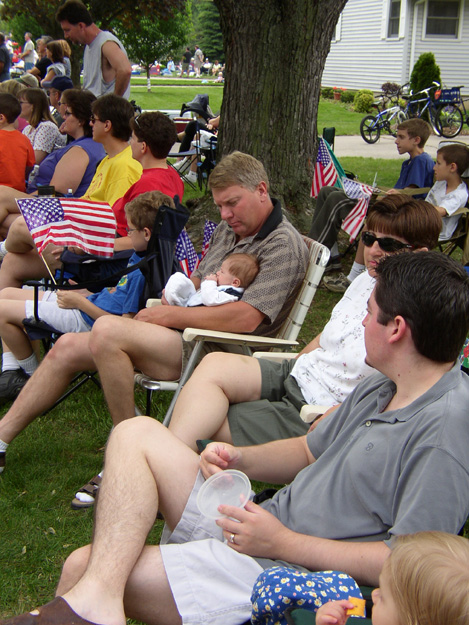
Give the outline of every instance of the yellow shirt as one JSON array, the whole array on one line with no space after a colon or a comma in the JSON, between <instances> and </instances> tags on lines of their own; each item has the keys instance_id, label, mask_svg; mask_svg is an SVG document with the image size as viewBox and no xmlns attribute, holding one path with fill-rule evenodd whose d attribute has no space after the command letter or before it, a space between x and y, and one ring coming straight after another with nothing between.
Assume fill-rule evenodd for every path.
<instances>
[{"instance_id":1,"label":"yellow shirt","mask_svg":"<svg viewBox=\"0 0 469 625\"><path fill-rule=\"evenodd\" d=\"M103 201L112 206L114 202L122 197L132 184L141 178L142 170L142 165L132 157L131 149L128 145L122 152L111 158L107 156L100 163L84 197L84 198L96 201Z\"/></svg>"}]
</instances>

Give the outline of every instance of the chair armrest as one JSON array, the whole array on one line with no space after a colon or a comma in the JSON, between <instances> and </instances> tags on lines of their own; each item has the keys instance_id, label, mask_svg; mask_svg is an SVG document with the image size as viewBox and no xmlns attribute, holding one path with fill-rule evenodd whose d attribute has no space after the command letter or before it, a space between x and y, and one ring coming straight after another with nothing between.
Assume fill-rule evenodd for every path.
<instances>
[{"instance_id":1,"label":"chair armrest","mask_svg":"<svg viewBox=\"0 0 469 625\"><path fill-rule=\"evenodd\" d=\"M253 357L259 359L264 359L276 362L280 362L284 360L290 360L296 358L298 354L294 352L264 352L258 351L253 353Z\"/></svg>"},{"instance_id":2,"label":"chair armrest","mask_svg":"<svg viewBox=\"0 0 469 625\"><path fill-rule=\"evenodd\" d=\"M157 306L162 305L162 301L161 299L153 298L149 298L146 302L146 308L154 307Z\"/></svg>"},{"instance_id":3,"label":"chair armrest","mask_svg":"<svg viewBox=\"0 0 469 625\"><path fill-rule=\"evenodd\" d=\"M183 339L186 341L203 341L207 340L222 344L235 344L251 348L258 347L283 347L285 348L298 345L297 341L264 337L246 334L237 334L211 330L207 330L192 328L186 328L183 333Z\"/></svg>"},{"instance_id":4,"label":"chair armrest","mask_svg":"<svg viewBox=\"0 0 469 625\"><path fill-rule=\"evenodd\" d=\"M309 405L304 405L301 409L300 414L300 418L307 423L311 423L319 416L325 413L331 406L328 406L308 404Z\"/></svg>"}]
</instances>

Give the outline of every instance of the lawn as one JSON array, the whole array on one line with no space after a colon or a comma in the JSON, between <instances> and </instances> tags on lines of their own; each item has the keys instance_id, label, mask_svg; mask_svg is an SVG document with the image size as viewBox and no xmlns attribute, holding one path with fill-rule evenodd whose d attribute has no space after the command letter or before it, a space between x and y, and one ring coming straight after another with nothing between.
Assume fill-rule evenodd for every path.
<instances>
[{"instance_id":1,"label":"lawn","mask_svg":"<svg viewBox=\"0 0 469 625\"><path fill-rule=\"evenodd\" d=\"M223 85L210 83L201 85L201 81L178 79L174 79L172 84L166 79L153 78L151 92L147 91L145 80L132 78L131 97L144 109L148 110L163 109L180 109L183 103L189 102L198 94L208 93L211 110L216 114L220 111L223 94ZM336 101L321 99L319 103L317 127L320 133L324 127L335 126L337 134L348 135L359 134L359 127L363 114L351 111L350 106Z\"/></svg>"}]
</instances>

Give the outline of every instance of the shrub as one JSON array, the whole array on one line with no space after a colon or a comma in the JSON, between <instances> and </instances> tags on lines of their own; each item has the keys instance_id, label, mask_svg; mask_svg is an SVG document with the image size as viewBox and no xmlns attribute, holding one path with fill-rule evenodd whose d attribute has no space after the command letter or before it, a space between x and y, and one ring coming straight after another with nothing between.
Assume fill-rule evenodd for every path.
<instances>
[{"instance_id":1,"label":"shrub","mask_svg":"<svg viewBox=\"0 0 469 625\"><path fill-rule=\"evenodd\" d=\"M440 69L436 62L435 55L431 52L427 52L420 55L413 68L410 80L410 86L414 93L418 92L431 86L433 81L441 83Z\"/></svg>"},{"instance_id":2,"label":"shrub","mask_svg":"<svg viewBox=\"0 0 469 625\"><path fill-rule=\"evenodd\" d=\"M355 96L357 92L355 91L349 90L345 90L347 91L343 91L341 97L341 101L345 103L353 103L354 101Z\"/></svg>"},{"instance_id":3,"label":"shrub","mask_svg":"<svg viewBox=\"0 0 469 625\"><path fill-rule=\"evenodd\" d=\"M390 96L397 95L401 87L399 84L390 82L385 82L381 87L382 92L389 97Z\"/></svg>"},{"instance_id":4,"label":"shrub","mask_svg":"<svg viewBox=\"0 0 469 625\"><path fill-rule=\"evenodd\" d=\"M355 94L354 101L354 111L361 113L368 113L371 111L374 101L374 95L372 91L366 89L362 89Z\"/></svg>"},{"instance_id":5,"label":"shrub","mask_svg":"<svg viewBox=\"0 0 469 625\"><path fill-rule=\"evenodd\" d=\"M325 87L321 89L321 96L326 99L333 99L334 97L334 89L331 87Z\"/></svg>"}]
</instances>

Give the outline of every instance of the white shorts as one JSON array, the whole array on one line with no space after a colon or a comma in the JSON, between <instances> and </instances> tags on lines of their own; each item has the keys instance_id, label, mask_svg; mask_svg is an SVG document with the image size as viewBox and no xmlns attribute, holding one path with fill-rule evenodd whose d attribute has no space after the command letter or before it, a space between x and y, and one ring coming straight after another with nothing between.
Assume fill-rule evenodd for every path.
<instances>
[{"instance_id":1,"label":"white shorts","mask_svg":"<svg viewBox=\"0 0 469 625\"><path fill-rule=\"evenodd\" d=\"M165 527L161 540L160 549L166 573L177 608L184 624L239 625L250 620L252 607L250 598L255 581L263 569L253 558L236 552L223 542L222 530L214 521L200 514L196 501L198 491L204 480L200 471L180 521L172 533Z\"/></svg>"},{"instance_id":2,"label":"white shorts","mask_svg":"<svg viewBox=\"0 0 469 625\"><path fill-rule=\"evenodd\" d=\"M75 332L73 333L87 332L91 330L91 326L87 323L78 309L62 309L56 304L57 296L56 291L44 291L42 299L38 303L38 312L39 318L47 323L61 333ZM34 300L25 300L25 317L34 317Z\"/></svg>"}]
</instances>

